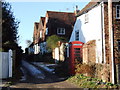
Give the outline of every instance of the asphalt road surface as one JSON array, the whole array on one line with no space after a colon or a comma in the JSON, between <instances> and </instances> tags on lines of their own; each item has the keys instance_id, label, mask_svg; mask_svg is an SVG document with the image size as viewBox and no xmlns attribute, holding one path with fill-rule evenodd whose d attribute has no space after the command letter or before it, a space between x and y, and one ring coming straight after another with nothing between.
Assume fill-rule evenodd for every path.
<instances>
[{"instance_id":1,"label":"asphalt road surface","mask_svg":"<svg viewBox=\"0 0 120 90\"><path fill-rule=\"evenodd\" d=\"M61 78L57 77L54 73L50 73L49 71L44 70L44 68L41 68L37 67L32 64L29 63L25 61L22 61L22 63L21 70L23 74L20 80L18 81L20 82L18 82L13 85L9 86L9 88L21 89L25 89L32 90L40 88L79 88L75 85L74 85L66 80L65 78ZM43 67L43 63L42 66Z\"/></svg>"}]
</instances>

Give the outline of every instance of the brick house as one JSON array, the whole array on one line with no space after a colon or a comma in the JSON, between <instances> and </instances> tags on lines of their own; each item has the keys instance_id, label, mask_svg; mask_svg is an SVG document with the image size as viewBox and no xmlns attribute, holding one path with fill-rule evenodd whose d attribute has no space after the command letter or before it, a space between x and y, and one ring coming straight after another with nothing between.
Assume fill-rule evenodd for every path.
<instances>
[{"instance_id":1,"label":"brick house","mask_svg":"<svg viewBox=\"0 0 120 90\"><path fill-rule=\"evenodd\" d=\"M46 16L45 17L41 17L40 20L40 22L35 22L34 27L33 41L34 43L34 54L42 53L40 54L42 54L47 52L46 47L46 41L47 37L51 36L52 35L56 35L61 37L65 37L68 41L69 39L73 29L73 26L75 22L75 13L65 12L48 11L47 11L46 14Z\"/></svg>"},{"instance_id":2,"label":"brick house","mask_svg":"<svg viewBox=\"0 0 120 90\"><path fill-rule=\"evenodd\" d=\"M62 12L48 11L47 10L45 20L44 29L46 33L46 37L53 35L56 35L64 37L68 39L68 41L72 32L73 27L75 20L75 14L74 13Z\"/></svg>"},{"instance_id":3,"label":"brick house","mask_svg":"<svg viewBox=\"0 0 120 90\"><path fill-rule=\"evenodd\" d=\"M46 49L46 41L47 37L51 36L52 35L56 35L61 37L65 37L68 41L69 39L73 29L73 27L75 20L75 13L63 12L49 11L47 11L46 14L45 18L44 27L42 39L42 43L41 41L40 46L42 49L43 47L45 48L40 51L43 52L43 50L47 52L48 51L44 49Z\"/></svg>"},{"instance_id":4,"label":"brick house","mask_svg":"<svg viewBox=\"0 0 120 90\"><path fill-rule=\"evenodd\" d=\"M110 53L110 47L111 47L109 43L110 43L109 38L110 40L109 33L109 28L108 23L109 25L108 18L108 2L106 2L102 0L97 0L96 2L93 0L87 4L77 15L77 19L75 23L74 28L70 39L70 43L71 41L75 41L77 40L82 42L86 44L83 47L83 62L87 63L91 62L94 63L98 63L103 64L107 66L108 64L110 71L110 77L108 81L109 81L113 82L113 78L116 83L120 83L120 2L119 0L115 2L112 3L112 17L113 23L112 21L113 27L112 25L113 33L113 46L112 44L113 49L113 53ZM113 62L112 61L110 57L111 54L113 54ZM113 68L111 68L112 66L112 64L110 63L114 63ZM114 73L114 77L113 75ZM91 44L93 45L90 45ZM93 59L90 59L91 58ZM112 70L113 69L115 70Z\"/></svg>"},{"instance_id":5,"label":"brick house","mask_svg":"<svg viewBox=\"0 0 120 90\"><path fill-rule=\"evenodd\" d=\"M39 35L38 31L39 32L38 28L39 24L39 22L35 22L34 25L33 40L34 46L34 54L38 54L39 50L38 48L39 48L38 44L39 40L38 35Z\"/></svg>"},{"instance_id":6,"label":"brick house","mask_svg":"<svg viewBox=\"0 0 120 90\"><path fill-rule=\"evenodd\" d=\"M41 47L37 49L41 50L38 52L42 54L45 52L46 52L46 45L45 47L46 43L44 41L44 27L45 17L41 17L39 24L39 29L38 27L39 33L38 31L39 36L38 34L39 42L39 47Z\"/></svg>"},{"instance_id":7,"label":"brick house","mask_svg":"<svg viewBox=\"0 0 120 90\"><path fill-rule=\"evenodd\" d=\"M39 22L35 22L34 25L34 31L33 36L34 50L34 54L38 54L40 51L40 47L39 43L43 41L43 36L44 32L43 34L44 29L44 25L45 17L41 17Z\"/></svg>"}]
</instances>

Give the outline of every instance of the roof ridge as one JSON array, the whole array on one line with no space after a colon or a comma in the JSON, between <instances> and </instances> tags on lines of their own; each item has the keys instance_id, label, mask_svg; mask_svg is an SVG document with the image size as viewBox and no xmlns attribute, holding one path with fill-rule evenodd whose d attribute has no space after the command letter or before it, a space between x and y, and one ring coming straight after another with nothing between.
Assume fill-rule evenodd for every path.
<instances>
[{"instance_id":1,"label":"roof ridge","mask_svg":"<svg viewBox=\"0 0 120 90\"><path fill-rule=\"evenodd\" d=\"M77 16L78 16L82 14L92 7L93 7L99 3L97 2L101 2L103 0L91 0L87 5L86 4L84 8L81 8L83 9L79 11Z\"/></svg>"},{"instance_id":2,"label":"roof ridge","mask_svg":"<svg viewBox=\"0 0 120 90\"><path fill-rule=\"evenodd\" d=\"M74 14L74 12L67 12L61 11L63 12L59 11L48 11L46 12L57 13L69 13Z\"/></svg>"}]
</instances>

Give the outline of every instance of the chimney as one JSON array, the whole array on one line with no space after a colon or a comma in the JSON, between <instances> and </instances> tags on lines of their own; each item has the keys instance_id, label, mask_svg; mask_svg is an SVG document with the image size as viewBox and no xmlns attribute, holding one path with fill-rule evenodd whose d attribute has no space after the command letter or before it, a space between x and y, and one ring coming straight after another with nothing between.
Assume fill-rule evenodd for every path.
<instances>
[{"instance_id":1,"label":"chimney","mask_svg":"<svg viewBox=\"0 0 120 90\"><path fill-rule=\"evenodd\" d=\"M77 4L74 12L76 16L80 10L78 10L78 6Z\"/></svg>"}]
</instances>

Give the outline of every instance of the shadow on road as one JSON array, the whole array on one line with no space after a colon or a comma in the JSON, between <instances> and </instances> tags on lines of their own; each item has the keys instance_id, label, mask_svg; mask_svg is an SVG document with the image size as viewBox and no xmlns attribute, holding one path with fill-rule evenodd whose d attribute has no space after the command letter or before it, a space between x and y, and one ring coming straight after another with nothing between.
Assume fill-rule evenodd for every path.
<instances>
[{"instance_id":1,"label":"shadow on road","mask_svg":"<svg viewBox=\"0 0 120 90\"><path fill-rule=\"evenodd\" d=\"M34 90L38 89L38 90L42 88L46 90L47 88L51 88L52 90L56 88L76 88L76 86L66 81L67 78L68 80L68 77L61 77L59 76L55 73L48 72L44 69L42 68L43 66L42 64L42 67L38 67L32 64L25 61L23 61L21 65L20 70L22 72L21 77L20 79L10 85L6 87L3 87L2 90L15 90L13 89L17 90L15 89L20 90Z\"/></svg>"},{"instance_id":2,"label":"shadow on road","mask_svg":"<svg viewBox=\"0 0 120 90\"><path fill-rule=\"evenodd\" d=\"M68 78L66 77L59 77L55 74L48 72L43 69L39 67L37 67L25 61L22 61L22 64L20 69L22 73L22 76L18 83L28 83L39 84L52 83L64 81Z\"/></svg>"}]
</instances>

